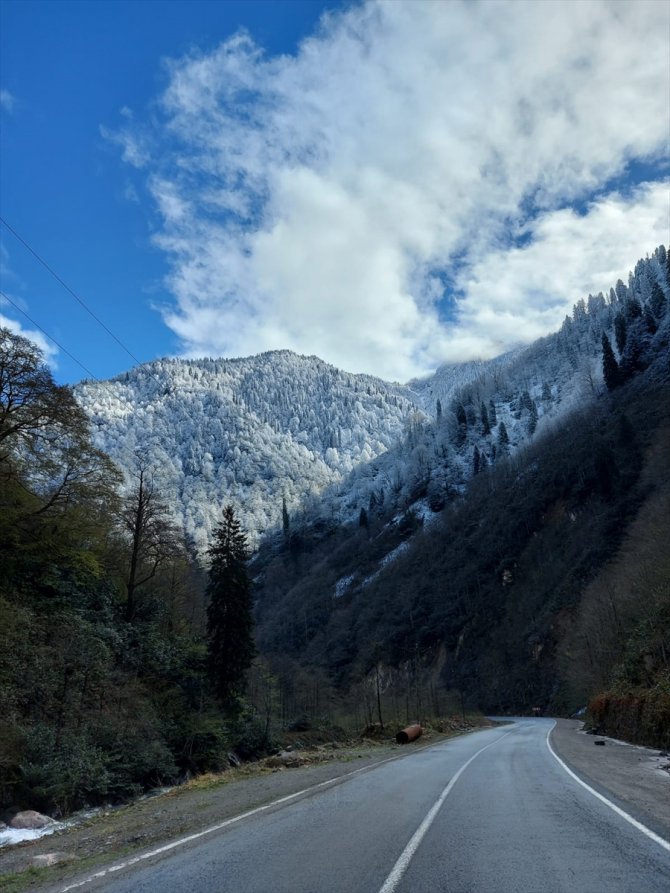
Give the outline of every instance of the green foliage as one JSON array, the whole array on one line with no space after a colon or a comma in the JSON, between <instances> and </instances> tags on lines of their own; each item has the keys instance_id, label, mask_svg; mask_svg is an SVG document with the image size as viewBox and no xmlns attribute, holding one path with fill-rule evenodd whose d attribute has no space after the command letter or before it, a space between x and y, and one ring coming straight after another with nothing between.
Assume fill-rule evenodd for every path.
<instances>
[{"instance_id":1,"label":"green foliage","mask_svg":"<svg viewBox=\"0 0 670 893\"><path fill-rule=\"evenodd\" d=\"M209 601L207 612L207 628L210 674L214 688L222 704L233 706L237 697L243 692L245 677L255 655L253 627L251 586L246 567L248 549L245 537L231 507L224 508L223 521L214 532L212 544L209 550L211 564L206 594Z\"/></svg>"},{"instance_id":2,"label":"green foliage","mask_svg":"<svg viewBox=\"0 0 670 893\"><path fill-rule=\"evenodd\" d=\"M146 469L143 514L138 537L126 536L128 514L115 491L119 476L107 458L92 446L85 417L67 388L57 387L34 344L0 329L0 717L0 806L12 804L62 814L84 805L127 798L151 786L175 781L182 771L220 768L231 739L207 683L201 574L176 543L150 469ZM128 570L137 541L134 608L127 623Z\"/></svg>"}]
</instances>

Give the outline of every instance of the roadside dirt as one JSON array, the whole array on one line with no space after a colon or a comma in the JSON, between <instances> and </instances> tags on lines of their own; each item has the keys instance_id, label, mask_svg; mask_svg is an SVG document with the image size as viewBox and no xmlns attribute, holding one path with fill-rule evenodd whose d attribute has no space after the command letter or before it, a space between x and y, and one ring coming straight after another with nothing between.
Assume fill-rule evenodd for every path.
<instances>
[{"instance_id":1,"label":"roadside dirt","mask_svg":"<svg viewBox=\"0 0 670 893\"><path fill-rule=\"evenodd\" d=\"M426 747L454 735L427 731L417 743L401 746L389 741L366 741L355 746L325 745L295 752L295 766L276 766L273 758L215 775L206 775L171 790L98 815L79 824L34 841L29 841L0 850L0 892L9 893L25 890L58 890L77 877L119 858L166 842L181 835L199 831L242 813L328 780L339 778L355 770ZM72 861L47 867L35 867L35 857L51 853L63 854Z\"/></svg>"},{"instance_id":2,"label":"roadside dirt","mask_svg":"<svg viewBox=\"0 0 670 893\"><path fill-rule=\"evenodd\" d=\"M551 735L551 743L557 753L577 775L609 798L613 795L618 805L665 839L670 839L670 757L656 749L637 746L603 736L586 734L582 729L583 723L575 720L559 719ZM596 745L595 741L605 741L604 745Z\"/></svg>"}]
</instances>

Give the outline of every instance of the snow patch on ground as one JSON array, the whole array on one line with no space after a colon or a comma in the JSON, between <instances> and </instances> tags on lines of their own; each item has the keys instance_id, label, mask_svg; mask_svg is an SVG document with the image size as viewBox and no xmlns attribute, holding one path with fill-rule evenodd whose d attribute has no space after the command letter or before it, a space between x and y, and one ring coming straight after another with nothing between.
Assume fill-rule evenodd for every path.
<instances>
[{"instance_id":1,"label":"snow patch on ground","mask_svg":"<svg viewBox=\"0 0 670 893\"><path fill-rule=\"evenodd\" d=\"M352 574L338 580L335 586L334 598L340 598L344 596L351 585L355 577L355 574Z\"/></svg>"},{"instance_id":2,"label":"snow patch on ground","mask_svg":"<svg viewBox=\"0 0 670 893\"><path fill-rule=\"evenodd\" d=\"M9 827L4 830L0 831L0 848L15 845L27 841L35 840L53 833L66 827L66 824L62 822L53 822L45 827L37 829L14 829Z\"/></svg>"}]
</instances>

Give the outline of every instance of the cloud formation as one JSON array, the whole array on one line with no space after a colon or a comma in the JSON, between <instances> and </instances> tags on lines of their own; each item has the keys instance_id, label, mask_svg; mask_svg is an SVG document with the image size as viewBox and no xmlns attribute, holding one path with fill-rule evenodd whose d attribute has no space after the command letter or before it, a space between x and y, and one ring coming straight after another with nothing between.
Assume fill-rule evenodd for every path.
<instances>
[{"instance_id":1,"label":"cloud formation","mask_svg":"<svg viewBox=\"0 0 670 893\"><path fill-rule=\"evenodd\" d=\"M319 31L290 56L268 57L242 32L208 53L196 53L168 63L169 83L150 122L129 121L114 136L129 163L144 170L161 220L155 241L170 257L169 285L176 303L164 316L189 353L237 355L284 347L318 355L345 368L403 380L431 370L442 361L490 355L554 329L578 297L607 287L668 235L668 184L653 182L622 192L607 185L636 161L657 162L667 153L670 75L666 41L668 7L654 2L439 2L370 2L324 18Z\"/></svg>"},{"instance_id":2,"label":"cloud formation","mask_svg":"<svg viewBox=\"0 0 670 893\"><path fill-rule=\"evenodd\" d=\"M0 109L11 114L13 112L16 104L16 98L8 90L4 89L0 89Z\"/></svg>"}]
</instances>

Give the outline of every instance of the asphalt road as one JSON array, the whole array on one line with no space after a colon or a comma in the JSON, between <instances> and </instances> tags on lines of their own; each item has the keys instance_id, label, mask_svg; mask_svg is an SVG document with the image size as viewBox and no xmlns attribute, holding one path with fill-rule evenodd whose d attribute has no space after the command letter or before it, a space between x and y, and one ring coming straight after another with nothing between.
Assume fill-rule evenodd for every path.
<instances>
[{"instance_id":1,"label":"asphalt road","mask_svg":"<svg viewBox=\"0 0 670 893\"><path fill-rule=\"evenodd\" d=\"M461 737L380 765L255 814L225 828L69 889L126 893L403 893L573 893L668 893L670 889L670 850L622 817L577 782L554 757L546 743L552 720L531 719Z\"/></svg>"}]
</instances>

